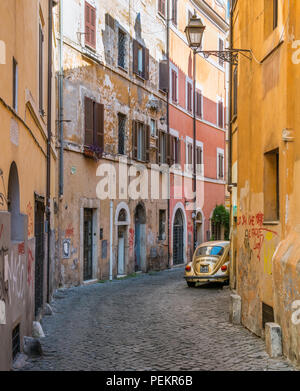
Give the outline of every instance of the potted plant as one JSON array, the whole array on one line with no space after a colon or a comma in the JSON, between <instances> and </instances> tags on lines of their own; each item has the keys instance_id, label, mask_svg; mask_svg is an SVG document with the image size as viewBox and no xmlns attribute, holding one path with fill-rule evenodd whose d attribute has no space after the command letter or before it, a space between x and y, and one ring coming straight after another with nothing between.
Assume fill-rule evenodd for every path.
<instances>
[{"instance_id":1,"label":"potted plant","mask_svg":"<svg viewBox=\"0 0 300 391\"><path fill-rule=\"evenodd\" d=\"M90 144L92 145L85 145L84 148L84 155L88 158L89 158L93 159L97 161L101 158L103 150L101 147L95 144Z\"/></svg>"}]
</instances>

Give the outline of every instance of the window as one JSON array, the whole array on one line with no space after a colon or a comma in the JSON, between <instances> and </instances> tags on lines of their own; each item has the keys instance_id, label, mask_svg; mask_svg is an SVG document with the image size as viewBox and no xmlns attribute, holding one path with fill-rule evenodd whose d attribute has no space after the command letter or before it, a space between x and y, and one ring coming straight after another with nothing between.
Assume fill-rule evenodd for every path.
<instances>
[{"instance_id":1,"label":"window","mask_svg":"<svg viewBox=\"0 0 300 391\"><path fill-rule=\"evenodd\" d=\"M217 106L217 124L220 128L224 128L224 114L223 101L221 100L219 100Z\"/></svg>"},{"instance_id":2,"label":"window","mask_svg":"<svg viewBox=\"0 0 300 391\"><path fill-rule=\"evenodd\" d=\"M203 99L202 92L196 92L196 115L200 118L204 117L203 116Z\"/></svg>"},{"instance_id":3,"label":"window","mask_svg":"<svg viewBox=\"0 0 300 391\"><path fill-rule=\"evenodd\" d=\"M219 38L219 51L224 51L224 42L222 38ZM219 65L222 67L224 67L224 62L221 57L220 59L219 57Z\"/></svg>"},{"instance_id":4,"label":"window","mask_svg":"<svg viewBox=\"0 0 300 391\"><path fill-rule=\"evenodd\" d=\"M267 221L279 221L279 150L277 149L264 154L264 219Z\"/></svg>"},{"instance_id":5,"label":"window","mask_svg":"<svg viewBox=\"0 0 300 391\"><path fill-rule=\"evenodd\" d=\"M178 1L176 0L172 0L172 21L175 26L177 26L177 9L178 3L177 5Z\"/></svg>"},{"instance_id":6,"label":"window","mask_svg":"<svg viewBox=\"0 0 300 391\"><path fill-rule=\"evenodd\" d=\"M87 97L85 97L85 145L94 145L99 147L103 149L104 147L104 105L98 103Z\"/></svg>"},{"instance_id":7,"label":"window","mask_svg":"<svg viewBox=\"0 0 300 391\"><path fill-rule=\"evenodd\" d=\"M143 46L139 44L138 40L134 40L133 43L133 72L142 78L146 80L150 79L149 78L149 50Z\"/></svg>"},{"instance_id":8,"label":"window","mask_svg":"<svg viewBox=\"0 0 300 391\"><path fill-rule=\"evenodd\" d=\"M187 143L186 152L186 158L187 170L189 171L193 171L193 144L189 142Z\"/></svg>"},{"instance_id":9,"label":"window","mask_svg":"<svg viewBox=\"0 0 300 391\"><path fill-rule=\"evenodd\" d=\"M165 230L166 224L166 210L159 210L159 240L165 240L166 238L166 228Z\"/></svg>"},{"instance_id":10,"label":"window","mask_svg":"<svg viewBox=\"0 0 300 391\"><path fill-rule=\"evenodd\" d=\"M124 69L125 67L125 62L126 44L126 34L120 29L119 28L118 35L118 66L119 66Z\"/></svg>"},{"instance_id":11,"label":"window","mask_svg":"<svg viewBox=\"0 0 300 391\"><path fill-rule=\"evenodd\" d=\"M278 0L273 0L273 31L278 25Z\"/></svg>"},{"instance_id":12,"label":"window","mask_svg":"<svg viewBox=\"0 0 300 391\"><path fill-rule=\"evenodd\" d=\"M156 121L153 119L151 119L150 122L151 135L152 137L156 137Z\"/></svg>"},{"instance_id":13,"label":"window","mask_svg":"<svg viewBox=\"0 0 300 391\"><path fill-rule=\"evenodd\" d=\"M158 0L158 11L160 15L161 13L161 16L165 17L166 9L166 0Z\"/></svg>"},{"instance_id":14,"label":"window","mask_svg":"<svg viewBox=\"0 0 300 391\"><path fill-rule=\"evenodd\" d=\"M199 175L201 175L203 172L203 168L202 170L203 164L203 148L200 146L199 145L196 149L196 162L197 166L196 170Z\"/></svg>"},{"instance_id":15,"label":"window","mask_svg":"<svg viewBox=\"0 0 300 391\"><path fill-rule=\"evenodd\" d=\"M233 116L237 115L237 102L238 86L238 82L237 67L236 67L233 74Z\"/></svg>"},{"instance_id":16,"label":"window","mask_svg":"<svg viewBox=\"0 0 300 391\"><path fill-rule=\"evenodd\" d=\"M149 162L150 135L150 126L137 121L133 121L132 138L133 138L132 142L133 148L133 159L139 160L140 161Z\"/></svg>"},{"instance_id":17,"label":"window","mask_svg":"<svg viewBox=\"0 0 300 391\"><path fill-rule=\"evenodd\" d=\"M160 132L160 134L159 139L160 137L159 148L160 159L159 163L164 164L167 162L167 134L164 132Z\"/></svg>"},{"instance_id":18,"label":"window","mask_svg":"<svg viewBox=\"0 0 300 391\"><path fill-rule=\"evenodd\" d=\"M44 76L43 72L44 52L43 54L44 48L44 37L42 27L43 26L39 25L39 110L42 115L44 115L43 104L43 95L44 91L43 86L43 80Z\"/></svg>"},{"instance_id":19,"label":"window","mask_svg":"<svg viewBox=\"0 0 300 391\"><path fill-rule=\"evenodd\" d=\"M169 88L168 69L168 64L167 60L161 60L159 64L159 89L165 92L167 92Z\"/></svg>"},{"instance_id":20,"label":"window","mask_svg":"<svg viewBox=\"0 0 300 391\"><path fill-rule=\"evenodd\" d=\"M13 108L16 112L18 109L18 66L17 62L14 57L13 60Z\"/></svg>"},{"instance_id":21,"label":"window","mask_svg":"<svg viewBox=\"0 0 300 391\"><path fill-rule=\"evenodd\" d=\"M224 179L224 151L218 149L217 152L217 179Z\"/></svg>"},{"instance_id":22,"label":"window","mask_svg":"<svg viewBox=\"0 0 300 391\"><path fill-rule=\"evenodd\" d=\"M125 132L126 116L120 113L118 115L118 154L124 155L125 153Z\"/></svg>"},{"instance_id":23,"label":"window","mask_svg":"<svg viewBox=\"0 0 300 391\"><path fill-rule=\"evenodd\" d=\"M96 47L96 9L92 6L86 1L85 4L85 45L86 45L95 49Z\"/></svg>"},{"instance_id":24,"label":"window","mask_svg":"<svg viewBox=\"0 0 300 391\"><path fill-rule=\"evenodd\" d=\"M180 164L181 152L180 140L178 137L172 136L172 152L171 150L172 156L172 162L176 164Z\"/></svg>"},{"instance_id":25,"label":"window","mask_svg":"<svg viewBox=\"0 0 300 391\"><path fill-rule=\"evenodd\" d=\"M177 73L173 68L171 72L172 88L172 101L175 103L177 103L178 94L177 93L177 81L178 77Z\"/></svg>"},{"instance_id":26,"label":"window","mask_svg":"<svg viewBox=\"0 0 300 391\"><path fill-rule=\"evenodd\" d=\"M187 110L190 112L194 111L192 109L192 99L193 87L191 82L187 81L187 82L186 86L187 85L186 89L187 93L187 98L186 100Z\"/></svg>"}]
</instances>

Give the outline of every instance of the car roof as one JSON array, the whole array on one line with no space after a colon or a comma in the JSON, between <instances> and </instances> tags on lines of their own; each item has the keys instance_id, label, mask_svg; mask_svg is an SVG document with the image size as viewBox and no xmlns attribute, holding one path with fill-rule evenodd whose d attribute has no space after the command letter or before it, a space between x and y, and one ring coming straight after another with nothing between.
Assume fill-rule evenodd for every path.
<instances>
[{"instance_id":1,"label":"car roof","mask_svg":"<svg viewBox=\"0 0 300 391\"><path fill-rule=\"evenodd\" d=\"M230 244L230 241L208 241L210 242L206 242L199 245L198 247L212 246L216 246L217 245L225 247L226 246Z\"/></svg>"}]
</instances>

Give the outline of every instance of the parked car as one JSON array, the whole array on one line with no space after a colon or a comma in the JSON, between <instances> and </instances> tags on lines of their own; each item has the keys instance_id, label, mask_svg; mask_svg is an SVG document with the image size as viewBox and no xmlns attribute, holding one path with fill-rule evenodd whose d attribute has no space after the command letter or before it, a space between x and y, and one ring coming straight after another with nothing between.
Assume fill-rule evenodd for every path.
<instances>
[{"instance_id":1,"label":"parked car","mask_svg":"<svg viewBox=\"0 0 300 391\"><path fill-rule=\"evenodd\" d=\"M230 259L229 255L230 243L229 241L215 241L213 242L209 242L203 243L197 247L194 253L192 261L186 265L184 277L189 287L195 287L196 283L201 282L208 282L213 281L228 284L229 282L229 267Z\"/></svg>"}]
</instances>

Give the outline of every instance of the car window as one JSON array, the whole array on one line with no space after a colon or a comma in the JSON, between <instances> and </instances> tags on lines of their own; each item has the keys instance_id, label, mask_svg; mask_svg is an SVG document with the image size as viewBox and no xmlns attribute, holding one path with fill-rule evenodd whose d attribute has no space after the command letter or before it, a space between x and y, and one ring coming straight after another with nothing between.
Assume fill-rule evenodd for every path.
<instances>
[{"instance_id":1,"label":"car window","mask_svg":"<svg viewBox=\"0 0 300 391\"><path fill-rule=\"evenodd\" d=\"M197 251L196 255L197 257L207 255L221 256L224 252L224 247L220 246L207 246L203 247L200 247Z\"/></svg>"}]
</instances>

